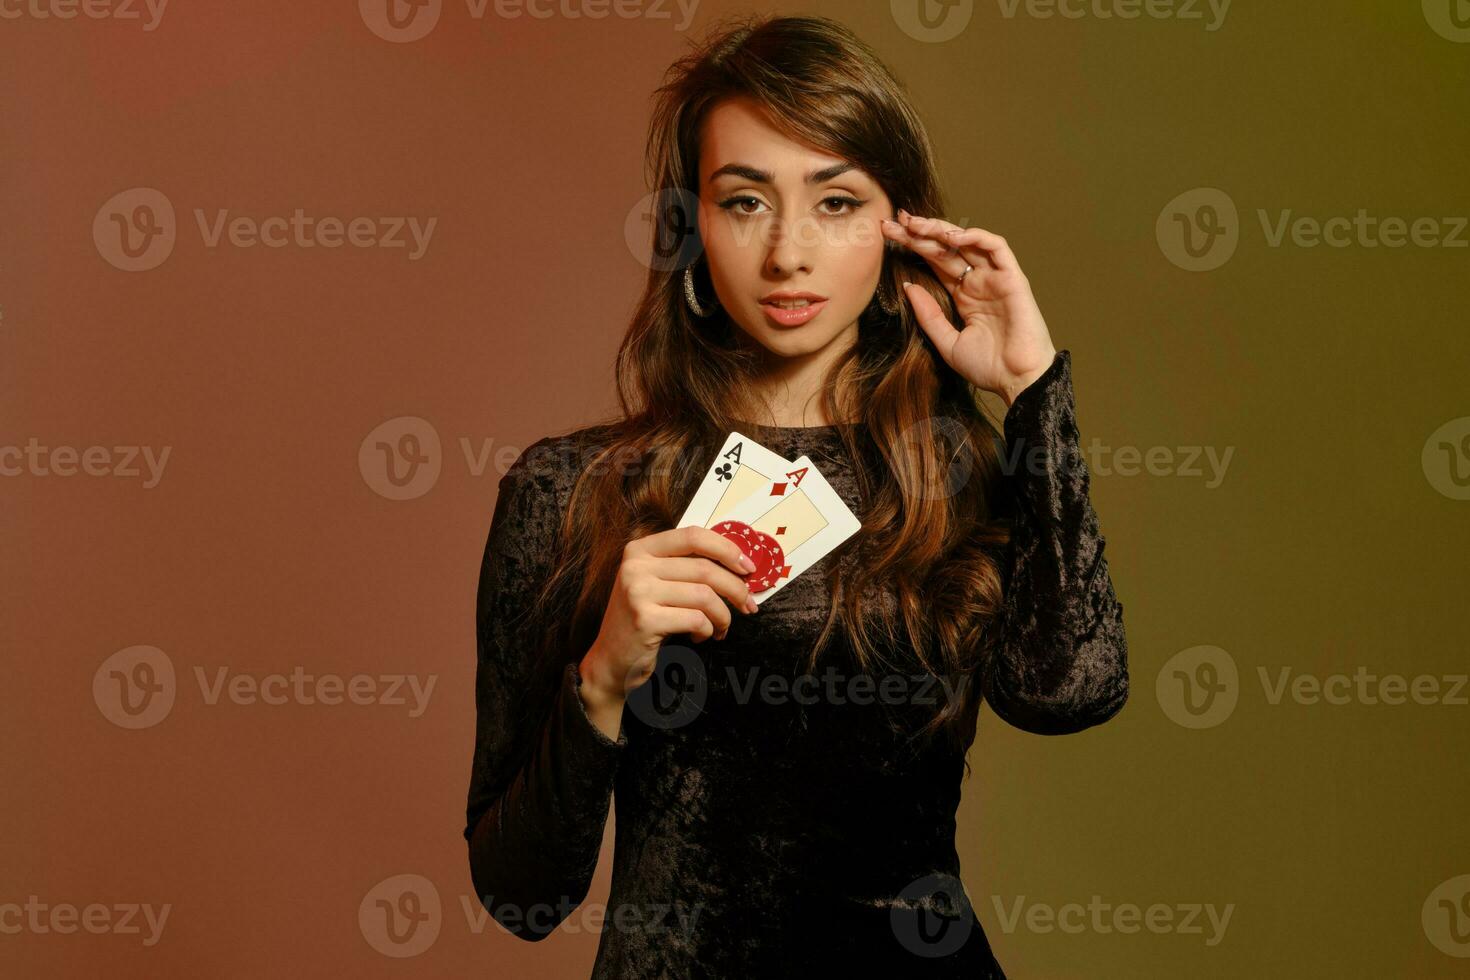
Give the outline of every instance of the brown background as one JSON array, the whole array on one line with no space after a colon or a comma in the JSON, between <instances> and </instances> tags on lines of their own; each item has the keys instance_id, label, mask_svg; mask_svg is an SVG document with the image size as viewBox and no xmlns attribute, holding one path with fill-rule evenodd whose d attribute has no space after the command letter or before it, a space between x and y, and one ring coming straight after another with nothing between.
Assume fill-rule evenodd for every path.
<instances>
[{"instance_id":1,"label":"brown background","mask_svg":"<svg viewBox=\"0 0 1470 980\"><path fill-rule=\"evenodd\" d=\"M463 2L447 2L435 30L411 44L380 40L351 3L170 4L156 30L119 19L0 19L0 445L171 447L162 481L21 470L3 478L4 816L0 818L0 902L171 904L161 941L145 948L138 934L0 934L0 971L9 976L587 976L597 941L586 929L535 946L465 921L471 891L461 834L473 728L473 589L499 474L534 439L587 424L613 408L611 361L644 272L623 231L639 199L648 96L688 38L674 19L472 18ZM1467 414L1466 248L1270 247L1256 215L1466 216L1465 115L1470 46L1438 35L1418 3L1240 3L1217 30L1180 18L1041 18L981 2L958 37L932 44L904 33L886 3L807 4L854 26L910 85L939 150L952 220L1007 234L1031 280L1058 346L1072 349L1084 445L1234 448L1225 477L1095 474L1093 488L1130 637L1133 699L1117 720L1071 738L1030 737L983 713L959 822L965 882L1001 960L1013 977L1455 977L1467 964L1431 943L1420 912L1440 884L1470 872L1465 705L1270 703L1256 672L1464 674L1469 502L1441 494L1420 459L1432 431ZM262 217L311 215L437 218L429 249L205 247L192 211ZM434 675L428 711L411 719L406 706L206 703L193 672ZM1005 930L997 906L1087 902L1234 905L1223 942L1179 933ZM161 191L177 211L177 244L158 268L129 274L107 262L90 229L109 198L138 186ZM1240 210L1236 254L1213 272L1186 272L1168 259L1154 225L1172 198L1199 186L1223 189ZM358 906L379 882L404 873L428 878L444 903L437 941L413 958L383 956L359 929ZM1171 721L1155 683L1172 655L1203 644L1222 648L1239 668L1238 705L1226 721L1196 731ZM136 644L158 647L177 671L177 703L160 723L134 731L114 725L92 684L105 659ZM426 493L391 501L358 465L360 444L381 422L421 416L441 439L441 472ZM705 1L692 26L745 7ZM588 903L607 898L607 851ZM460 442L493 454L477 473Z\"/></svg>"}]
</instances>

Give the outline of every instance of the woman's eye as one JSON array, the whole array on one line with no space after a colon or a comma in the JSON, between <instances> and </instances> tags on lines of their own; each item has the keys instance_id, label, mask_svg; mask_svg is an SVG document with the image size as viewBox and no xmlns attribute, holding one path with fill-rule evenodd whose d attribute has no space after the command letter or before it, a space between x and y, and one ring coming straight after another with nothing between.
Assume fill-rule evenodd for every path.
<instances>
[{"instance_id":1,"label":"woman's eye","mask_svg":"<svg viewBox=\"0 0 1470 980\"><path fill-rule=\"evenodd\" d=\"M861 207L863 202L850 197L840 196L832 196L823 200L823 205L836 204L843 207L850 206L853 211ZM842 216L851 213L850 211L838 211L834 212L826 212L830 216Z\"/></svg>"},{"instance_id":2,"label":"woman's eye","mask_svg":"<svg viewBox=\"0 0 1470 980\"><path fill-rule=\"evenodd\" d=\"M749 196L737 196L725 200L719 203L719 207L727 211L734 211L738 214L747 216L753 214L754 212L739 209L745 204L761 204L759 200Z\"/></svg>"}]
</instances>

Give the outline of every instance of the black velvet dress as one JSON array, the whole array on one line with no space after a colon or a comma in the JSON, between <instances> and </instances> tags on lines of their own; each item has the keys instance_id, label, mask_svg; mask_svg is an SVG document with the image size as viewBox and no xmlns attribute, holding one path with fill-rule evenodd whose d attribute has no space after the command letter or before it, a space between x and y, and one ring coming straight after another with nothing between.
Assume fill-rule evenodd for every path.
<instances>
[{"instance_id":1,"label":"black velvet dress","mask_svg":"<svg viewBox=\"0 0 1470 980\"><path fill-rule=\"evenodd\" d=\"M916 754L907 752L881 714L895 699L851 683L851 670L820 684L794 684L826 615L825 558L748 615L735 611L726 640L664 647L656 677L631 694L616 742L590 723L578 695L580 651L571 651L551 693L529 704L532 644L519 623L542 577L574 469L536 463L590 430L540 440L502 478L481 572L478 601L477 727L465 829L475 894L503 927L528 940L543 938L584 899L596 865L611 799L618 801L612 879L593 976L597 978L759 978L815 975L1004 978L962 885L954 838L964 754L940 738ZM1129 689L1122 610L1110 578L1084 466L1020 466L1007 473L1013 538L1003 567L1004 603L993 660L978 683L994 713L1025 731L1057 735L1097 725L1120 711ZM1044 374L1017 397L1003 423L1009 454L1041 446L1049 459L1079 460L1069 351L1062 350ZM834 426L757 428L747 433L789 459L807 452L854 512L862 516L850 465ZM916 683L889 694L916 704L925 694Z\"/></svg>"}]
</instances>

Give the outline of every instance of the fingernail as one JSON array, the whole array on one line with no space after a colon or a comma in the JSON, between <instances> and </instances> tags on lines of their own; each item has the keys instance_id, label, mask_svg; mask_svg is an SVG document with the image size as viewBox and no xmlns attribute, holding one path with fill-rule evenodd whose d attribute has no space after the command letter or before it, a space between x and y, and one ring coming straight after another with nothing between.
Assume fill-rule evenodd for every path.
<instances>
[{"instance_id":1,"label":"fingernail","mask_svg":"<svg viewBox=\"0 0 1470 980\"><path fill-rule=\"evenodd\" d=\"M906 221L910 216L908 212L900 207L897 212L900 220Z\"/></svg>"},{"instance_id":2,"label":"fingernail","mask_svg":"<svg viewBox=\"0 0 1470 980\"><path fill-rule=\"evenodd\" d=\"M753 561L747 556L747 555L741 554L741 566L747 571L754 571L756 567Z\"/></svg>"},{"instance_id":3,"label":"fingernail","mask_svg":"<svg viewBox=\"0 0 1470 980\"><path fill-rule=\"evenodd\" d=\"M758 603L754 600L753 596L747 599L747 612L754 613L758 611L759 607Z\"/></svg>"}]
</instances>

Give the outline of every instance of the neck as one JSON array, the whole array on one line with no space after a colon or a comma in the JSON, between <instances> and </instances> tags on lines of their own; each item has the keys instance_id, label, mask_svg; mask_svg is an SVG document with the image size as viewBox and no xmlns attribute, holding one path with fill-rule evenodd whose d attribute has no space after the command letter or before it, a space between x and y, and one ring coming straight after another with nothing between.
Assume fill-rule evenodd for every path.
<instances>
[{"instance_id":1,"label":"neck","mask_svg":"<svg viewBox=\"0 0 1470 980\"><path fill-rule=\"evenodd\" d=\"M852 329L845 331L819 350L795 356L781 356L761 348L763 369L754 382L755 394L768 408L769 417L755 420L764 424L785 427L830 425L835 421L829 418L822 404L823 384L828 371L856 340L855 323Z\"/></svg>"}]
</instances>

